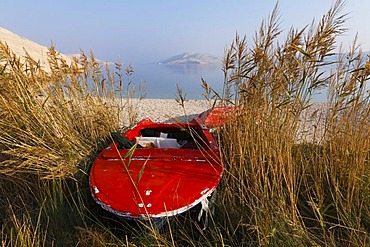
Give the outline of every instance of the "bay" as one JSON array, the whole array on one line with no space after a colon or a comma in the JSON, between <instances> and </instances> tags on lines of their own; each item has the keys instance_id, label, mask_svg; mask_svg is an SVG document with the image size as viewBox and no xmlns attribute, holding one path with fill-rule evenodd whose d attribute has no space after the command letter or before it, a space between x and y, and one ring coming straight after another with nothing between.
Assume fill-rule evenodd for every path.
<instances>
[{"instance_id":1,"label":"bay","mask_svg":"<svg viewBox=\"0 0 370 247\"><path fill-rule=\"evenodd\" d=\"M142 82L145 86L146 98L159 99L172 99L177 98L177 84L182 89L182 93L186 95L186 99L205 99L202 94L206 91L202 88L201 77L205 80L212 89L221 94L224 82L222 68L222 64L180 64L168 65L151 63L153 64L133 64L134 73L128 78L137 89ZM314 93L311 100L313 102L327 102L327 88L323 88Z\"/></svg>"},{"instance_id":2,"label":"bay","mask_svg":"<svg viewBox=\"0 0 370 247\"><path fill-rule=\"evenodd\" d=\"M146 98L173 99L177 97L177 84L182 90L183 94L186 94L186 99L205 99L202 95L205 91L202 87L201 78L207 81L210 87L219 92L222 90L223 82L222 64L178 64L174 65L156 64L133 64L134 73L133 73L130 78L137 89L141 82L145 85Z\"/></svg>"}]
</instances>

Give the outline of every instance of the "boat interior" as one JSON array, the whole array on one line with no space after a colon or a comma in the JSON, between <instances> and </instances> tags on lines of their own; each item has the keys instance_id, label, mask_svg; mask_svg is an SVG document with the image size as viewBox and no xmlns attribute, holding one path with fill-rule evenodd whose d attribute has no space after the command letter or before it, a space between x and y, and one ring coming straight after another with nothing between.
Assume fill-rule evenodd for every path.
<instances>
[{"instance_id":1,"label":"boat interior","mask_svg":"<svg viewBox=\"0 0 370 247\"><path fill-rule=\"evenodd\" d=\"M188 128L166 127L160 127L156 128L144 128L140 130L140 136L136 137L136 142L145 148L172 148L195 149L204 149L206 145L200 134L198 130L193 128Z\"/></svg>"}]
</instances>

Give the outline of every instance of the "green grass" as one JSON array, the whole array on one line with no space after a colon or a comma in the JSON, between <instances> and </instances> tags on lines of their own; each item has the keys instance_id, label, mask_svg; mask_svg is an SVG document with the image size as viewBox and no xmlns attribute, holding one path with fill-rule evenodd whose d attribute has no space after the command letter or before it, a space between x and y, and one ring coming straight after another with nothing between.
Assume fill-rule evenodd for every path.
<instances>
[{"instance_id":1,"label":"green grass","mask_svg":"<svg viewBox=\"0 0 370 247\"><path fill-rule=\"evenodd\" d=\"M117 64L115 71L104 72L91 53L88 58L84 53L72 66L59 57L54 48L50 47L49 60L52 73L46 73L29 56L23 64L4 44L0 44L0 172L1 246L250 246L369 246L370 216L370 181L369 174L370 126L369 121L370 103L366 85L370 75L369 57L365 57L355 42L349 53L340 53L335 62L336 68L329 73L322 73L329 61L333 61L337 37L345 32L344 23L346 16L341 14L344 1L337 1L319 22L301 30L291 29L283 39L276 7L252 39L237 35L225 52L224 65L224 90L216 93L202 80L206 98L222 105L234 105L237 113L215 134L221 150L224 169L224 175L218 190L215 211L206 229L197 221L198 207L170 220L159 232L138 222L122 221L100 208L91 198L88 185L89 167L99 151L109 142L109 132L135 124L137 113L131 100L135 92L131 86L130 77L134 70L129 66L122 71L122 65ZM316 134L311 142L297 140L301 115L310 106L312 93L324 86L329 87L328 110L324 117L324 131ZM183 105L185 99L179 87L179 103Z\"/></svg>"}]
</instances>

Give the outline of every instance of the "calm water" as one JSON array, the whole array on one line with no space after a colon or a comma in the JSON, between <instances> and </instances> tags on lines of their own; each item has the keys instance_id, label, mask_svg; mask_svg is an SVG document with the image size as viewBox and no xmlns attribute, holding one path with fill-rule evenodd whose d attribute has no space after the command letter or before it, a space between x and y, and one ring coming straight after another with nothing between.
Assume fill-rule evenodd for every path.
<instances>
[{"instance_id":1,"label":"calm water","mask_svg":"<svg viewBox=\"0 0 370 247\"><path fill-rule=\"evenodd\" d=\"M149 64L144 64L140 65L133 65L134 73L130 78L136 87L140 82L140 81L145 83L146 98L158 98L165 99L169 98L172 99L177 97L176 83L180 86L187 99L205 99L201 94L205 92L201 86L201 78L204 78L210 86L218 92L221 92L223 84L222 64L202 65L197 64L177 65ZM313 95L312 102L325 102L327 90L323 89Z\"/></svg>"},{"instance_id":2,"label":"calm water","mask_svg":"<svg viewBox=\"0 0 370 247\"><path fill-rule=\"evenodd\" d=\"M138 85L140 81L145 83L146 98L176 98L177 94L177 84L181 87L183 94L186 94L186 99L204 99L202 95L205 92L201 86L201 78L204 78L211 87L218 91L222 90L223 80L223 73L221 69L221 64L203 65L198 64L178 65L148 64L144 64L142 65L133 65L134 73L131 78L135 85Z\"/></svg>"}]
</instances>

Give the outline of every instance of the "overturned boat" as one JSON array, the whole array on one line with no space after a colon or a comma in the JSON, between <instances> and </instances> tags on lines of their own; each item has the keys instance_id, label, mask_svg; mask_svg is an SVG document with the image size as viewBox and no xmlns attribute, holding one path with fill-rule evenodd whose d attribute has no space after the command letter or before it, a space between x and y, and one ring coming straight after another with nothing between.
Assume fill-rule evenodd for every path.
<instances>
[{"instance_id":1,"label":"overturned boat","mask_svg":"<svg viewBox=\"0 0 370 247\"><path fill-rule=\"evenodd\" d=\"M100 153L92 165L90 173L90 187L93 199L106 210L119 216L131 219L156 219L174 216L184 212L207 199L213 193L220 181L223 171L220 160L219 150L213 136L199 118L195 117L190 122L156 123L148 119L144 119L126 133L113 135L114 141Z\"/></svg>"}]
</instances>

